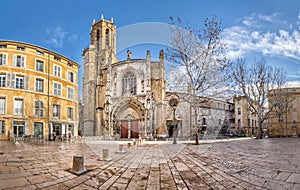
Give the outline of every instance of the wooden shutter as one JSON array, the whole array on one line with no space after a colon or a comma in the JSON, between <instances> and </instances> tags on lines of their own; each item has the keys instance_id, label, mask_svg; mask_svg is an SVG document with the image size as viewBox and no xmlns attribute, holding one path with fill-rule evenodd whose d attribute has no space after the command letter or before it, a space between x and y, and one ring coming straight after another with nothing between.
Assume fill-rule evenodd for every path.
<instances>
[{"instance_id":1,"label":"wooden shutter","mask_svg":"<svg viewBox=\"0 0 300 190\"><path fill-rule=\"evenodd\" d=\"M7 54L2 54L2 63L3 65L7 65Z\"/></svg>"},{"instance_id":2,"label":"wooden shutter","mask_svg":"<svg viewBox=\"0 0 300 190\"><path fill-rule=\"evenodd\" d=\"M29 121L25 121L25 135L29 135L28 122Z\"/></svg>"},{"instance_id":3,"label":"wooden shutter","mask_svg":"<svg viewBox=\"0 0 300 190\"><path fill-rule=\"evenodd\" d=\"M10 88L11 86L11 74L10 73L6 73L6 87Z\"/></svg>"},{"instance_id":4,"label":"wooden shutter","mask_svg":"<svg viewBox=\"0 0 300 190\"><path fill-rule=\"evenodd\" d=\"M29 83L30 85L29 80L29 76L25 75L27 76L24 76L24 81L25 79L24 85L24 89L28 90L29 88Z\"/></svg>"},{"instance_id":5,"label":"wooden shutter","mask_svg":"<svg viewBox=\"0 0 300 190\"><path fill-rule=\"evenodd\" d=\"M25 65L26 61L26 57L25 56L21 56L21 67L24 68L26 64Z\"/></svg>"},{"instance_id":6,"label":"wooden shutter","mask_svg":"<svg viewBox=\"0 0 300 190\"><path fill-rule=\"evenodd\" d=\"M11 75L10 87L13 88L15 88L16 84L15 86L15 80L16 76L13 72Z\"/></svg>"},{"instance_id":7,"label":"wooden shutter","mask_svg":"<svg viewBox=\"0 0 300 190\"><path fill-rule=\"evenodd\" d=\"M13 55L13 66L16 66L17 56L18 55Z\"/></svg>"}]
</instances>

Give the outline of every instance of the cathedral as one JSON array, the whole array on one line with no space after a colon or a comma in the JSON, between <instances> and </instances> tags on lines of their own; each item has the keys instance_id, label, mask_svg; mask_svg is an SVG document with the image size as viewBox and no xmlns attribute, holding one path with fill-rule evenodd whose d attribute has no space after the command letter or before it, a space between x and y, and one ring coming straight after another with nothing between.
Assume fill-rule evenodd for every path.
<instances>
[{"instance_id":1,"label":"cathedral","mask_svg":"<svg viewBox=\"0 0 300 190\"><path fill-rule=\"evenodd\" d=\"M98 22L94 21L92 25L90 36L90 45L83 51L84 61L84 67L81 122L82 134L86 136L97 136L119 138L144 138L171 137L174 132L174 122L176 118L178 132L178 136L185 137L193 136L192 113L191 105L183 93L166 92L166 81L164 59L164 53L162 49L155 57L159 57L159 61L152 61L150 51L145 52L145 57L142 59L131 59L131 50L127 50L127 59L119 61L116 56L116 28L112 20L106 20L102 17ZM224 102L213 103L218 107L215 114L205 111L199 112L199 123L201 123L200 130L203 131L210 121L217 123L221 126L229 116L232 110L230 103ZM171 107L169 101L175 99L178 103L175 116L175 110ZM207 108L207 102L202 110ZM210 126L217 126L213 124Z\"/></svg>"}]
</instances>

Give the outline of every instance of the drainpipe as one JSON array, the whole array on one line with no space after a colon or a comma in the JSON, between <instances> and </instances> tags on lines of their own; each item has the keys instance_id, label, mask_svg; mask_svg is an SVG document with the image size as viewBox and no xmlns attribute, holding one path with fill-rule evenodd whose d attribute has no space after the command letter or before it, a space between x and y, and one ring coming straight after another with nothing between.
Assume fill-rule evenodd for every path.
<instances>
[{"instance_id":1,"label":"drainpipe","mask_svg":"<svg viewBox=\"0 0 300 190\"><path fill-rule=\"evenodd\" d=\"M50 119L50 52L48 52L48 74L47 72L48 76L48 81L47 96L47 102L48 106L47 111L48 119L47 117L48 121L48 139L50 142L51 138L51 134Z\"/></svg>"}]
</instances>

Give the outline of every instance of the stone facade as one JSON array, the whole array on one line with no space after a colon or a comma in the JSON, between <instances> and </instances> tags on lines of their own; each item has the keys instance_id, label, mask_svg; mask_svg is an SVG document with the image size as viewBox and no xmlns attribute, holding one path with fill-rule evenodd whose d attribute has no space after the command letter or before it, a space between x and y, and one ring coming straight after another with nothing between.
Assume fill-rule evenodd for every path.
<instances>
[{"instance_id":1,"label":"stone facade","mask_svg":"<svg viewBox=\"0 0 300 190\"><path fill-rule=\"evenodd\" d=\"M146 51L144 59L131 59L131 53L129 49L127 52L127 60L119 61L116 57L116 28L113 22L102 18L98 22L93 22L91 34L91 43L88 48L83 51L84 61L84 69L82 103L83 108L82 117L82 125L83 135L92 136L116 137L125 138L140 138L165 137L172 136L174 131L173 116L173 110L169 105L169 101L173 98L177 99L179 103L176 109L175 117L178 124L178 135L181 137L191 137L194 133L195 129L193 122L193 110L187 94L182 94L174 92L166 92L166 83L164 59L164 53L162 49L158 56L160 61L152 61L150 51ZM232 121L232 109L228 109L234 104L227 102L223 102L216 106L218 101L210 99L210 107L203 107L199 102L198 106L199 130L205 132L208 126L223 126L228 121Z\"/></svg>"}]
</instances>

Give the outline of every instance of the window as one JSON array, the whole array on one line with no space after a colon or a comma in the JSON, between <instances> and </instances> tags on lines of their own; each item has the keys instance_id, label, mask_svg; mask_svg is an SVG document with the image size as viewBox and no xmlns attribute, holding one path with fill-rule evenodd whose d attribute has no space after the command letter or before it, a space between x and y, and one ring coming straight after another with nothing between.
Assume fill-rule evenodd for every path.
<instances>
[{"instance_id":1,"label":"window","mask_svg":"<svg viewBox=\"0 0 300 190\"><path fill-rule=\"evenodd\" d=\"M34 136L39 137L41 138L43 135L43 123L35 122L34 123Z\"/></svg>"},{"instance_id":2,"label":"window","mask_svg":"<svg viewBox=\"0 0 300 190\"><path fill-rule=\"evenodd\" d=\"M12 84L11 85L11 86L18 89L29 89L29 76L16 76L13 72L10 77L11 77L11 80L7 82ZM8 81L8 78L7 79Z\"/></svg>"},{"instance_id":3,"label":"window","mask_svg":"<svg viewBox=\"0 0 300 190\"><path fill-rule=\"evenodd\" d=\"M13 55L13 66L18 67L24 68L26 64L26 57L23 55Z\"/></svg>"},{"instance_id":4,"label":"window","mask_svg":"<svg viewBox=\"0 0 300 190\"><path fill-rule=\"evenodd\" d=\"M36 71L44 72L44 61L40 60L36 60Z\"/></svg>"},{"instance_id":5,"label":"window","mask_svg":"<svg viewBox=\"0 0 300 190\"><path fill-rule=\"evenodd\" d=\"M109 29L106 29L106 48L109 47Z\"/></svg>"},{"instance_id":6,"label":"window","mask_svg":"<svg viewBox=\"0 0 300 190\"><path fill-rule=\"evenodd\" d=\"M202 125L206 125L206 118L203 118L202 121Z\"/></svg>"},{"instance_id":7,"label":"window","mask_svg":"<svg viewBox=\"0 0 300 190\"><path fill-rule=\"evenodd\" d=\"M6 105L5 107L6 100L5 102L6 99L4 98L0 98L0 114L5 114L5 109Z\"/></svg>"},{"instance_id":8,"label":"window","mask_svg":"<svg viewBox=\"0 0 300 190\"><path fill-rule=\"evenodd\" d=\"M61 67L57 65L54 65L54 76L61 77Z\"/></svg>"},{"instance_id":9,"label":"window","mask_svg":"<svg viewBox=\"0 0 300 190\"><path fill-rule=\"evenodd\" d=\"M74 97L74 88L70 87L68 87L68 99L72 99L73 101Z\"/></svg>"},{"instance_id":10,"label":"window","mask_svg":"<svg viewBox=\"0 0 300 190\"><path fill-rule=\"evenodd\" d=\"M0 65L6 65L7 63L7 54L3 53L0 53Z\"/></svg>"},{"instance_id":11,"label":"window","mask_svg":"<svg viewBox=\"0 0 300 190\"><path fill-rule=\"evenodd\" d=\"M279 115L278 122L283 122L283 115Z\"/></svg>"},{"instance_id":12,"label":"window","mask_svg":"<svg viewBox=\"0 0 300 190\"><path fill-rule=\"evenodd\" d=\"M73 84L75 81L75 74L73 72L69 71L68 72L68 81L72 82Z\"/></svg>"},{"instance_id":13,"label":"window","mask_svg":"<svg viewBox=\"0 0 300 190\"><path fill-rule=\"evenodd\" d=\"M16 84L15 82L15 88L23 89L23 77L16 76L16 81L15 79Z\"/></svg>"},{"instance_id":14,"label":"window","mask_svg":"<svg viewBox=\"0 0 300 190\"><path fill-rule=\"evenodd\" d=\"M0 121L0 134L4 134L5 132L5 121Z\"/></svg>"},{"instance_id":15,"label":"window","mask_svg":"<svg viewBox=\"0 0 300 190\"><path fill-rule=\"evenodd\" d=\"M60 57L54 56L54 60L61 62L59 61L61 61Z\"/></svg>"},{"instance_id":16,"label":"window","mask_svg":"<svg viewBox=\"0 0 300 190\"><path fill-rule=\"evenodd\" d=\"M241 121L242 120L238 119L238 128L242 127L241 126Z\"/></svg>"},{"instance_id":17,"label":"window","mask_svg":"<svg viewBox=\"0 0 300 190\"><path fill-rule=\"evenodd\" d=\"M43 91L44 87L44 80L42 79L36 79L35 86L35 91L38 92L45 92Z\"/></svg>"},{"instance_id":18,"label":"window","mask_svg":"<svg viewBox=\"0 0 300 190\"><path fill-rule=\"evenodd\" d=\"M53 105L53 110L52 111L53 117L59 118L60 116L60 105L54 104Z\"/></svg>"},{"instance_id":19,"label":"window","mask_svg":"<svg viewBox=\"0 0 300 190\"><path fill-rule=\"evenodd\" d=\"M0 47L0 48L5 49L7 48L7 45L5 45L1 44Z\"/></svg>"},{"instance_id":20,"label":"window","mask_svg":"<svg viewBox=\"0 0 300 190\"><path fill-rule=\"evenodd\" d=\"M67 110L67 118L69 119L73 119L73 108L72 107L68 107Z\"/></svg>"},{"instance_id":21,"label":"window","mask_svg":"<svg viewBox=\"0 0 300 190\"><path fill-rule=\"evenodd\" d=\"M44 105L43 101L39 100L35 100L35 116L39 117L43 117L44 115Z\"/></svg>"},{"instance_id":22,"label":"window","mask_svg":"<svg viewBox=\"0 0 300 190\"><path fill-rule=\"evenodd\" d=\"M125 93L129 93L135 95L136 93L136 78L133 72L128 72L123 76L122 83L122 95L127 94Z\"/></svg>"},{"instance_id":23,"label":"window","mask_svg":"<svg viewBox=\"0 0 300 190\"><path fill-rule=\"evenodd\" d=\"M14 102L14 115L22 115L23 113L23 100L21 99L15 99Z\"/></svg>"},{"instance_id":24,"label":"window","mask_svg":"<svg viewBox=\"0 0 300 190\"><path fill-rule=\"evenodd\" d=\"M67 63L68 67L73 67L73 64L69 62L68 61L68 65Z\"/></svg>"},{"instance_id":25,"label":"window","mask_svg":"<svg viewBox=\"0 0 300 190\"><path fill-rule=\"evenodd\" d=\"M54 82L54 93L53 91L54 95L61 96L61 92L62 94L61 89L61 84L56 82Z\"/></svg>"},{"instance_id":26,"label":"window","mask_svg":"<svg viewBox=\"0 0 300 190\"><path fill-rule=\"evenodd\" d=\"M36 50L36 53L39 55L44 55L44 52L40 50Z\"/></svg>"},{"instance_id":27,"label":"window","mask_svg":"<svg viewBox=\"0 0 300 190\"><path fill-rule=\"evenodd\" d=\"M25 47L18 46L17 49L17 50L21 51L25 51Z\"/></svg>"},{"instance_id":28,"label":"window","mask_svg":"<svg viewBox=\"0 0 300 190\"><path fill-rule=\"evenodd\" d=\"M241 115L241 108L238 108L238 115Z\"/></svg>"},{"instance_id":29,"label":"window","mask_svg":"<svg viewBox=\"0 0 300 190\"><path fill-rule=\"evenodd\" d=\"M0 75L0 87L5 87L6 81L6 75Z\"/></svg>"}]
</instances>

